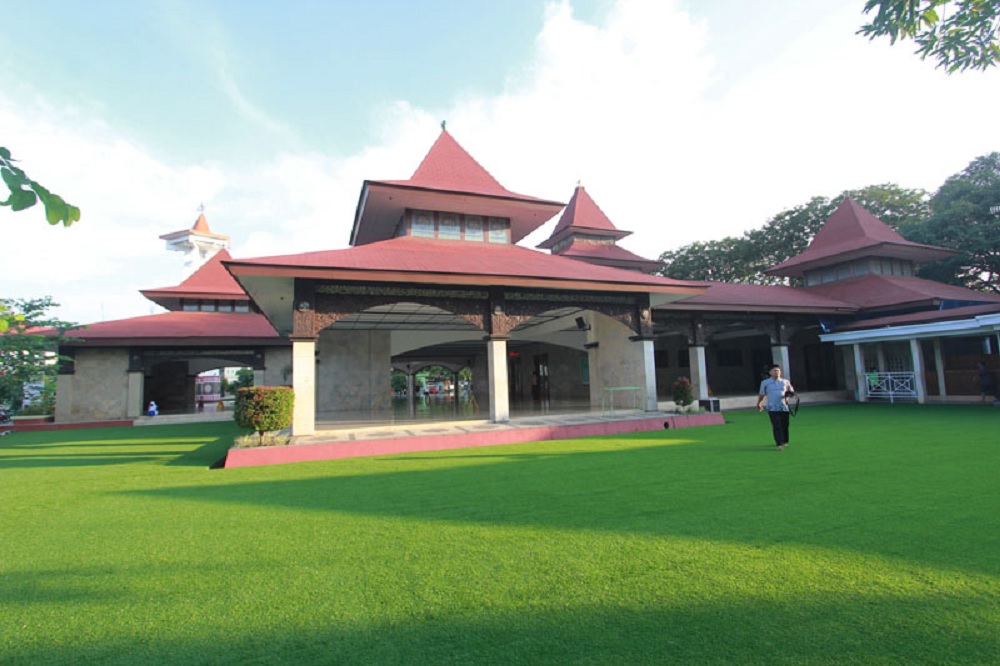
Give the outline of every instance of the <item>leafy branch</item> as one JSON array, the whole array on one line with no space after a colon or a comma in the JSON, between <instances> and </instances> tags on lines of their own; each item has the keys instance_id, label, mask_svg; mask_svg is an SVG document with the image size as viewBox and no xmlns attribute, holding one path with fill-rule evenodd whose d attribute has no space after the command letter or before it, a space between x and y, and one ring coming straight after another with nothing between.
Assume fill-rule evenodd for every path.
<instances>
[{"instance_id":1,"label":"leafy branch","mask_svg":"<svg viewBox=\"0 0 1000 666\"><path fill-rule=\"evenodd\" d=\"M874 18L857 32L871 39L888 36L892 45L898 40L913 39L918 46L916 53L923 59L931 56L950 73L972 69L985 70L1000 63L1000 3L993 0L867 0L863 11L867 15L875 10Z\"/></svg>"},{"instance_id":2,"label":"leafy branch","mask_svg":"<svg viewBox=\"0 0 1000 666\"><path fill-rule=\"evenodd\" d=\"M17 166L8 149L0 145L0 177L11 193L6 200L0 201L0 205L9 207L15 212L27 209L41 201L45 209L47 222L52 225L61 223L67 227L80 219L80 209L68 203L60 196L53 193L27 176L23 170Z\"/></svg>"}]
</instances>

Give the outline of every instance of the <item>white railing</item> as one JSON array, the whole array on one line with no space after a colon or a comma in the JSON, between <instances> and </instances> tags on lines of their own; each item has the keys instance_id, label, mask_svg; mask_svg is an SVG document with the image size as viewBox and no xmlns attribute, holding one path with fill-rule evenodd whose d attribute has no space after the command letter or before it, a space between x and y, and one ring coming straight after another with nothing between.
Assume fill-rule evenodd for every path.
<instances>
[{"instance_id":1,"label":"white railing","mask_svg":"<svg viewBox=\"0 0 1000 666\"><path fill-rule=\"evenodd\" d=\"M866 396L870 399L887 399L892 403L897 399L917 399L915 372L873 372L866 374Z\"/></svg>"}]
</instances>

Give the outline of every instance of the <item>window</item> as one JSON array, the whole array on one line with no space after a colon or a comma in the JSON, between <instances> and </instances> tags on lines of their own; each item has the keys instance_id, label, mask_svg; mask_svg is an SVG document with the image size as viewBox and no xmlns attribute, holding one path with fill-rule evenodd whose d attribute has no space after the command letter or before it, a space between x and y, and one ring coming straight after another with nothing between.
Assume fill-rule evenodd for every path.
<instances>
[{"instance_id":1,"label":"window","mask_svg":"<svg viewBox=\"0 0 1000 666\"><path fill-rule=\"evenodd\" d=\"M465 218L465 225L464 238L468 241L480 242L484 241L484 221L482 217L476 216L469 216Z\"/></svg>"},{"instance_id":2,"label":"window","mask_svg":"<svg viewBox=\"0 0 1000 666\"><path fill-rule=\"evenodd\" d=\"M509 243L509 225L508 221L502 218L490 218L489 223L489 242L494 243Z\"/></svg>"},{"instance_id":3,"label":"window","mask_svg":"<svg viewBox=\"0 0 1000 666\"><path fill-rule=\"evenodd\" d=\"M184 300L182 303L182 311L189 312L198 311L198 303L195 301Z\"/></svg>"},{"instance_id":4,"label":"window","mask_svg":"<svg viewBox=\"0 0 1000 666\"><path fill-rule=\"evenodd\" d=\"M690 367L689 350L687 349L678 350L678 367Z\"/></svg>"},{"instance_id":5,"label":"window","mask_svg":"<svg viewBox=\"0 0 1000 666\"><path fill-rule=\"evenodd\" d=\"M433 215L426 211L415 211L411 221L411 235L415 237L434 238L435 234L435 228Z\"/></svg>"},{"instance_id":6,"label":"window","mask_svg":"<svg viewBox=\"0 0 1000 666\"><path fill-rule=\"evenodd\" d=\"M234 311L240 313L246 313L250 311L249 303L235 303L234 306Z\"/></svg>"},{"instance_id":7,"label":"window","mask_svg":"<svg viewBox=\"0 0 1000 666\"><path fill-rule=\"evenodd\" d=\"M440 217L438 224L438 238L449 240L461 240L461 229L458 217L452 214L445 214Z\"/></svg>"}]
</instances>

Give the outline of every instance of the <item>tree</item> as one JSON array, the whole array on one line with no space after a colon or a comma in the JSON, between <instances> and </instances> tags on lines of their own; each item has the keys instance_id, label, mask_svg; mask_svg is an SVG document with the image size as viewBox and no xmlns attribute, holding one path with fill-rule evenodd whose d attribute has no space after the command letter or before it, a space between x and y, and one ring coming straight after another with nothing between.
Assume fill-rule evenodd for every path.
<instances>
[{"instance_id":1,"label":"tree","mask_svg":"<svg viewBox=\"0 0 1000 666\"><path fill-rule=\"evenodd\" d=\"M229 391L235 395L240 388L246 388L254 386L254 372L252 368L246 367L237 369L235 380L229 387Z\"/></svg>"},{"instance_id":2,"label":"tree","mask_svg":"<svg viewBox=\"0 0 1000 666\"><path fill-rule=\"evenodd\" d=\"M76 326L47 315L47 311L57 305L48 297L37 299L0 299L0 395L7 401L16 401L17 397L23 394L23 385L28 382L44 381L54 377L58 370L56 351L60 342L67 340L64 332Z\"/></svg>"},{"instance_id":3,"label":"tree","mask_svg":"<svg viewBox=\"0 0 1000 666\"><path fill-rule=\"evenodd\" d=\"M661 255L660 260L665 264L660 274L679 279L722 281L749 284L784 284L784 279L766 275L763 271L802 252L844 198L849 196L891 227L899 229L928 216L928 194L923 190L902 188L894 184L881 184L843 192L834 198L814 197L806 203L774 215L763 227L745 232L742 237L728 237L720 241L698 242Z\"/></svg>"},{"instance_id":4,"label":"tree","mask_svg":"<svg viewBox=\"0 0 1000 666\"><path fill-rule=\"evenodd\" d=\"M263 445L264 433L281 430L289 427L292 423L294 411L294 390L290 387L246 387L238 390L234 420L241 426L258 432L258 444Z\"/></svg>"},{"instance_id":5,"label":"tree","mask_svg":"<svg viewBox=\"0 0 1000 666\"><path fill-rule=\"evenodd\" d=\"M61 196L53 193L27 176L23 170L16 166L9 150L0 146L0 176L9 190L8 198L0 202L1 206L8 206L15 212L29 208L41 200L45 209L47 221L53 225L61 223L67 227L80 219L80 208L67 203Z\"/></svg>"},{"instance_id":6,"label":"tree","mask_svg":"<svg viewBox=\"0 0 1000 666\"><path fill-rule=\"evenodd\" d=\"M1000 4L994 0L873 0L867 0L863 12L867 14L876 12L871 21L860 28L858 33L873 39L888 36L893 45L897 40L913 39L918 46L916 52L923 59L930 56L938 61L938 67L945 67L949 73L971 69L984 70L1000 62Z\"/></svg>"},{"instance_id":7,"label":"tree","mask_svg":"<svg viewBox=\"0 0 1000 666\"><path fill-rule=\"evenodd\" d=\"M994 212L1000 204L1000 152L995 152L974 159L962 172L949 178L934 195L930 202L931 215L920 223L909 225L905 230L906 237L915 242L951 248L960 252L958 256L921 267L918 272L921 277L959 285L973 289L1000 292L1000 211Z\"/></svg>"}]
</instances>

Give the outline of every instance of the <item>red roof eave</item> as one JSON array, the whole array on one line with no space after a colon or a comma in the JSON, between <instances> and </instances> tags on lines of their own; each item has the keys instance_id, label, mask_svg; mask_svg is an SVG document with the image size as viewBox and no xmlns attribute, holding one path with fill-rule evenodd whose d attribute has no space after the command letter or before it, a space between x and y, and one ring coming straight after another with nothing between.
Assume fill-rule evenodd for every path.
<instances>
[{"instance_id":1,"label":"red roof eave","mask_svg":"<svg viewBox=\"0 0 1000 666\"><path fill-rule=\"evenodd\" d=\"M406 283L468 285L481 286L502 286L581 290L589 290L678 294L699 294L706 288L700 283L675 281L675 284L658 284L651 282L608 282L599 280L512 276L483 274L477 275L448 273L391 271L374 269L351 269L253 264L237 262L225 262L233 276L291 277L334 280Z\"/></svg>"}]
</instances>

